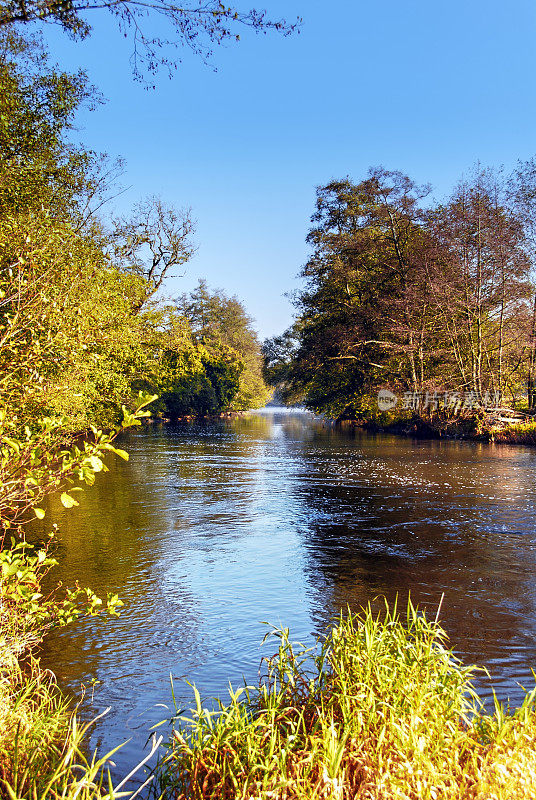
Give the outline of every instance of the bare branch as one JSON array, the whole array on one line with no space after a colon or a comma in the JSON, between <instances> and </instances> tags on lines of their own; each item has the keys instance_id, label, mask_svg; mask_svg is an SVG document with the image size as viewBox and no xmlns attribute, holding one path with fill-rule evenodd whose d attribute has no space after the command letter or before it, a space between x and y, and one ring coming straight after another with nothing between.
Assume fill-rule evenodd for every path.
<instances>
[{"instance_id":1,"label":"bare branch","mask_svg":"<svg viewBox=\"0 0 536 800\"><path fill-rule=\"evenodd\" d=\"M210 63L213 53L213 47L228 41L239 41L241 28L248 28L260 33L274 31L286 36L299 30L301 19L289 24L285 19L271 20L266 16L266 12L254 9L244 12L215 0L192 0L182 5L177 5L171 0L9 0L0 4L0 27L10 25L34 22L59 24L73 36L84 39L92 30L86 18L87 12L102 9L107 10L115 19L122 34L130 36L132 43L131 62L135 78L144 82L144 73L154 74L163 66L171 76L181 61L180 57L173 58L163 52L166 48L189 49L205 63ZM162 18L170 30L169 38L153 33L150 26Z\"/></svg>"},{"instance_id":2,"label":"bare branch","mask_svg":"<svg viewBox=\"0 0 536 800\"><path fill-rule=\"evenodd\" d=\"M151 197L136 205L131 218L117 218L112 236L115 257L122 262L127 262L127 268L146 280L146 287L143 295L133 308L133 313L138 313L149 299L160 289L167 278L178 276L170 274L173 268L183 265L192 257L196 249L191 239L196 227L189 209L176 210L156 197Z\"/></svg>"}]
</instances>

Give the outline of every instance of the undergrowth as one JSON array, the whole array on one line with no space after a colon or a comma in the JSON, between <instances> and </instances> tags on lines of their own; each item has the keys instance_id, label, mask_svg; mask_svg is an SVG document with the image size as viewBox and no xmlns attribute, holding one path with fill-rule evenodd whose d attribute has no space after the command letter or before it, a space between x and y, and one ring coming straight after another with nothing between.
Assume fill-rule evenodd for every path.
<instances>
[{"instance_id":1,"label":"undergrowth","mask_svg":"<svg viewBox=\"0 0 536 800\"><path fill-rule=\"evenodd\" d=\"M6 551L0 551L0 799L7 800L113 800L122 797L136 797L135 790L124 790L124 782L113 786L109 772L110 760L115 750L102 756L90 755L87 743L90 730L97 718L80 724L76 710L61 692L52 673L42 668L33 651L49 625L76 618L82 613L104 606L93 593L81 590L86 604L77 605L79 590L67 591L64 597L43 598L39 590L42 578L54 561L42 550L33 555L27 545L20 545ZM110 612L120 603L114 597ZM151 756L160 743L155 740Z\"/></svg>"},{"instance_id":2,"label":"undergrowth","mask_svg":"<svg viewBox=\"0 0 536 800\"><path fill-rule=\"evenodd\" d=\"M189 717L177 710L173 733L159 771L160 789L177 800L249 800L271 798L286 800L354 799L446 800L457 798L496 800L533 798L536 781L536 737L535 692L527 694L523 706L510 715L496 701L495 714L487 715L470 682L475 668L463 666L446 645L446 632L409 603L403 615L394 607L376 615L370 606L359 614L343 614L315 651L290 642L288 629L273 630L280 642L276 656L266 661L264 675L257 687L230 688L230 701L213 709L205 708L194 686L196 706Z\"/></svg>"},{"instance_id":3,"label":"undergrowth","mask_svg":"<svg viewBox=\"0 0 536 800\"><path fill-rule=\"evenodd\" d=\"M490 438L497 443L516 444L536 444L536 423L532 421L515 424L512 424L504 428L494 428L489 431Z\"/></svg>"}]
</instances>

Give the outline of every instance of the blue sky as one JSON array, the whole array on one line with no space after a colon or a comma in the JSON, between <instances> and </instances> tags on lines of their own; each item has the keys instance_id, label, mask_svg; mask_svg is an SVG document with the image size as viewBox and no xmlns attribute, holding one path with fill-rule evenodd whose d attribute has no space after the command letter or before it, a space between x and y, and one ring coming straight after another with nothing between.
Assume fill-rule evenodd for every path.
<instances>
[{"instance_id":1,"label":"blue sky","mask_svg":"<svg viewBox=\"0 0 536 800\"><path fill-rule=\"evenodd\" d=\"M142 196L155 193L177 206L190 206L197 221L197 252L184 277L169 282L168 293L188 291L200 277L242 299L262 337L280 333L291 321L292 306L282 295L299 285L296 276L307 257L305 241L317 185L347 174L358 181L372 164L405 171L418 182L431 182L436 196L441 198L475 162L509 167L536 154L536 5L533 0L444 2L332 0L329 4L318 0L264 1L270 16L303 17L301 34L286 38L242 33L242 42L215 50L216 73L188 53L172 81L162 72L153 91L146 91L132 79L129 63L130 49L106 12L97 11L87 18L95 26L91 39L75 44L53 27L46 34L53 56L65 69L84 67L108 103L80 117L80 137L88 147L127 159L123 183L131 188L113 203L116 211L124 211Z\"/></svg>"}]
</instances>

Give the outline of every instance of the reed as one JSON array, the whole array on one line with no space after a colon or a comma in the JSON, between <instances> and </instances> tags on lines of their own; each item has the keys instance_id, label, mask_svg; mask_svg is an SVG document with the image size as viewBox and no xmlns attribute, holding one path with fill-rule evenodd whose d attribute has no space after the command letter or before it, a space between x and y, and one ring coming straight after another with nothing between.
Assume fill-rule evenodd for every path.
<instances>
[{"instance_id":1,"label":"reed","mask_svg":"<svg viewBox=\"0 0 536 800\"><path fill-rule=\"evenodd\" d=\"M194 686L195 707L188 717L178 711L166 755L159 768L160 790L177 800L256 799L306 800L363 798L413 800L533 798L536 781L536 737L535 692L528 694L522 707L510 715L497 702L494 714L486 715L471 682L475 668L463 666L448 647L446 634L436 619L430 620L409 602L403 614L394 606L376 614L370 606L357 615L349 612L341 617L314 651L290 642L288 629L275 629L269 634L278 638L278 653L266 662L260 685L229 690L229 701L207 709Z\"/></svg>"}]
</instances>

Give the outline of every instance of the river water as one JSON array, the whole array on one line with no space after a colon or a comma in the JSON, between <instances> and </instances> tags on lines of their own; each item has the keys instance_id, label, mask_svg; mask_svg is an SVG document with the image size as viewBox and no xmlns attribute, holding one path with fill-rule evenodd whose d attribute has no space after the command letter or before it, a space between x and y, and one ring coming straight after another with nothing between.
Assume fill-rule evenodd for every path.
<instances>
[{"instance_id":1,"label":"river water","mask_svg":"<svg viewBox=\"0 0 536 800\"><path fill-rule=\"evenodd\" d=\"M130 452L130 462L110 458L110 472L79 496L80 506L67 512L54 500L44 521L59 523L60 533L55 578L72 585L77 580L99 593L118 592L125 604L119 620L96 618L47 636L42 662L56 673L62 687L78 695L85 685L84 715L94 714L111 705L112 711L97 724L91 743L107 750L126 739L131 740L115 757L118 775L138 760L150 726L172 714L170 675L180 707L191 708L193 692L184 679L195 682L204 698L225 694L228 683L255 682L261 657L276 650L274 643L260 647L268 623L290 627L293 639L312 643L340 608L356 608L378 596L412 598L434 614L444 593L440 617L456 651L466 662L488 667L498 697L518 704L523 695L519 685L534 686L530 667L536 667L536 449L460 442L420 441L334 429L308 414L270 411L206 425L153 425L125 434L120 445ZM490 688L483 675L475 683L489 697Z\"/></svg>"}]
</instances>

